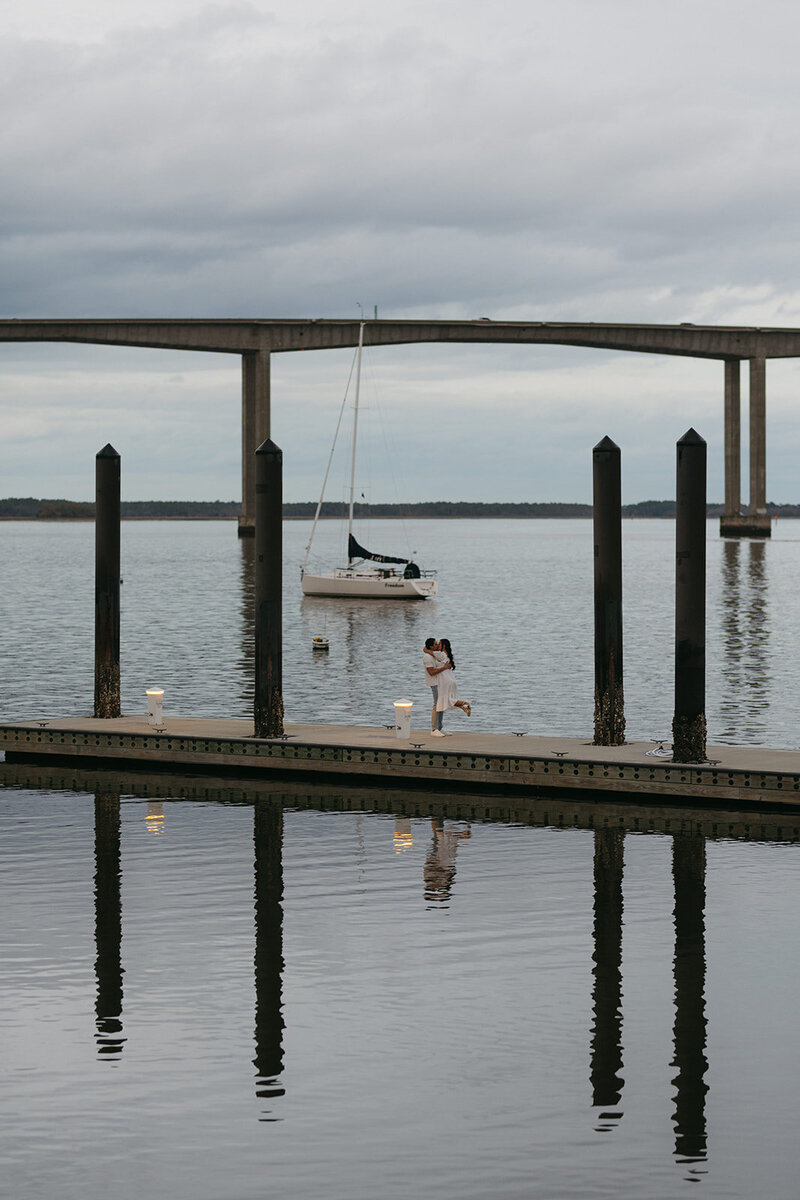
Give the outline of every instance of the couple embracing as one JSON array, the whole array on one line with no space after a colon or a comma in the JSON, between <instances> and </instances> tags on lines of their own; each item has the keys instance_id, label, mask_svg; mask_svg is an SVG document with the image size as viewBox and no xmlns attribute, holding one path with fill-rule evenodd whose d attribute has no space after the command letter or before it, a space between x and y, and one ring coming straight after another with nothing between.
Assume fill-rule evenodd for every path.
<instances>
[{"instance_id":1,"label":"couple embracing","mask_svg":"<svg viewBox=\"0 0 800 1200\"><path fill-rule=\"evenodd\" d=\"M459 707L467 716L471 716L471 705L460 699L455 679L455 665L449 640L445 638L438 641L430 636L425 643L423 654L423 662L426 682L432 691L433 708L432 715L432 736L443 737L442 720L444 711Z\"/></svg>"}]
</instances>

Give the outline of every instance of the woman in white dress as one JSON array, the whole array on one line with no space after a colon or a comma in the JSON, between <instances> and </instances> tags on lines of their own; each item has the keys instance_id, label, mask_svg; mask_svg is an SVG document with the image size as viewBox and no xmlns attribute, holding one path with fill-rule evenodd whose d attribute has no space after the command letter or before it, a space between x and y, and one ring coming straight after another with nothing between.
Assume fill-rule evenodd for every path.
<instances>
[{"instance_id":1,"label":"woman in white dress","mask_svg":"<svg viewBox=\"0 0 800 1200\"><path fill-rule=\"evenodd\" d=\"M451 645L448 639L444 638L439 641L438 652L435 656L442 664L449 662L448 669L437 674L436 678L438 685L437 711L447 711L453 708L460 708L467 716L471 716L471 705L467 702L460 699L455 677L455 665Z\"/></svg>"}]
</instances>

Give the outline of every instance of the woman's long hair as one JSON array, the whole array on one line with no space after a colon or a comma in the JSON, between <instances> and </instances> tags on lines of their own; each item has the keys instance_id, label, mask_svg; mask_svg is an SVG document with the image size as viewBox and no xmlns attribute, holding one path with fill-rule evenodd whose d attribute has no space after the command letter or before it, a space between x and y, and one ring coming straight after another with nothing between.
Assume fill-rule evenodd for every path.
<instances>
[{"instance_id":1,"label":"woman's long hair","mask_svg":"<svg viewBox=\"0 0 800 1200\"><path fill-rule=\"evenodd\" d=\"M450 666L455 671L455 665L450 642L447 638L442 638L440 643L442 648L447 655L449 660Z\"/></svg>"}]
</instances>

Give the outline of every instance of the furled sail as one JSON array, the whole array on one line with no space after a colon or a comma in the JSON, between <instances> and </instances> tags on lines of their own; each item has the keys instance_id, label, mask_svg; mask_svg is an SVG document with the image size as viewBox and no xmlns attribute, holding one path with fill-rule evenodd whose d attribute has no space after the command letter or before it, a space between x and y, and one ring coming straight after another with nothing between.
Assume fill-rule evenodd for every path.
<instances>
[{"instance_id":1,"label":"furled sail","mask_svg":"<svg viewBox=\"0 0 800 1200\"><path fill-rule=\"evenodd\" d=\"M348 554L350 559L362 558L379 562L401 564L411 561L406 558L401 558L372 553L360 546L352 534L350 533L348 543Z\"/></svg>"}]
</instances>

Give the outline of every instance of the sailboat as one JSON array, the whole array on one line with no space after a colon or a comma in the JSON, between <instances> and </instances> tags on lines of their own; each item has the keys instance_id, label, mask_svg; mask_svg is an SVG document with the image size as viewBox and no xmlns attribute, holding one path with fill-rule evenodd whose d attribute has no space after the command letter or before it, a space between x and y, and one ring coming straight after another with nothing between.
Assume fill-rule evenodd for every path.
<instances>
[{"instance_id":1,"label":"sailboat","mask_svg":"<svg viewBox=\"0 0 800 1200\"><path fill-rule=\"evenodd\" d=\"M320 574L308 571L308 561L323 502L329 472L347 398L343 401L301 572L302 592L308 596L372 599L426 599L437 595L438 587L435 572L423 571L412 560L370 552L359 544L353 533L356 453L364 322L360 326L356 359L353 432L350 475L347 565Z\"/></svg>"}]
</instances>

